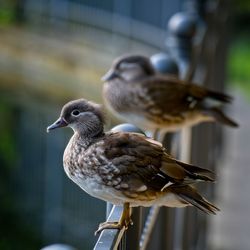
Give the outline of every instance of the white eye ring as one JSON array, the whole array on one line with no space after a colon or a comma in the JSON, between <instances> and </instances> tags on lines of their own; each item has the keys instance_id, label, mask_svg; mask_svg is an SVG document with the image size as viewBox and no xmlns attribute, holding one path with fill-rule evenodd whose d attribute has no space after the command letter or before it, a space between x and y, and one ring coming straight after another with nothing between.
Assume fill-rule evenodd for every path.
<instances>
[{"instance_id":1,"label":"white eye ring","mask_svg":"<svg viewBox=\"0 0 250 250\"><path fill-rule=\"evenodd\" d=\"M76 109L72 111L71 114L71 115L76 117L80 115L80 111Z\"/></svg>"}]
</instances>

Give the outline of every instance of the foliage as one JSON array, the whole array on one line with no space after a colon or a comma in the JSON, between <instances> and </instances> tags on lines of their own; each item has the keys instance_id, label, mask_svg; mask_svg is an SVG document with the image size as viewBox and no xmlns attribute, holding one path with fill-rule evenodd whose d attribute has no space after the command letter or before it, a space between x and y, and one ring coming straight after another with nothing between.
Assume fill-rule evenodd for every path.
<instances>
[{"instance_id":1,"label":"foliage","mask_svg":"<svg viewBox=\"0 0 250 250\"><path fill-rule=\"evenodd\" d=\"M13 1L4 0L0 2L0 24L3 25L9 24L13 22L15 18L15 13L14 6L15 6Z\"/></svg>"},{"instance_id":2,"label":"foliage","mask_svg":"<svg viewBox=\"0 0 250 250\"><path fill-rule=\"evenodd\" d=\"M233 38L230 49L229 54L228 66L229 72L229 82L234 86L239 87L246 96L250 98L250 47L249 48L250 40L249 24L250 22L250 0L237 0L231 1L232 13L232 20L231 18L233 28L231 37Z\"/></svg>"}]
</instances>

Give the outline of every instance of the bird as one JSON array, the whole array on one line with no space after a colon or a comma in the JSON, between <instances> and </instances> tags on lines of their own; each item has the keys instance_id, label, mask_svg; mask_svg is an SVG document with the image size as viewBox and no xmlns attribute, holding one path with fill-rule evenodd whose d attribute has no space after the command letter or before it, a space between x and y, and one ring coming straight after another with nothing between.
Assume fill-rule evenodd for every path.
<instances>
[{"instance_id":1,"label":"bird","mask_svg":"<svg viewBox=\"0 0 250 250\"><path fill-rule=\"evenodd\" d=\"M210 122L215 121L233 127L238 127L237 123L225 115L219 106L224 103L231 103L232 97L206 88L193 83L183 81L177 77L169 74L164 75L156 72L149 58L141 55L123 55L115 60L109 70L102 78L104 82L103 89L103 99L108 109L118 118L134 124L142 129L154 131L158 129L165 132L174 132L186 127L195 125L202 122Z\"/></svg>"},{"instance_id":2,"label":"bird","mask_svg":"<svg viewBox=\"0 0 250 250\"><path fill-rule=\"evenodd\" d=\"M70 127L74 132L65 149L63 157L63 165L67 176L89 195L113 204L123 206L123 211L119 222L105 222L100 224L96 234L107 228L115 229L126 228L131 224L130 212L130 208L139 206L148 207L155 205L159 206L178 207L194 206L206 213L211 214L215 214L219 209L200 195L192 185L201 181L214 182L215 176L213 172L196 166L185 163L173 158L162 145L161 143L156 141L141 134L129 132L114 132L110 131L104 132L105 115L102 106L93 102L83 99L79 99L68 102L64 105L61 111L59 118L51 125L47 127L47 132L62 127Z\"/></svg>"}]
</instances>

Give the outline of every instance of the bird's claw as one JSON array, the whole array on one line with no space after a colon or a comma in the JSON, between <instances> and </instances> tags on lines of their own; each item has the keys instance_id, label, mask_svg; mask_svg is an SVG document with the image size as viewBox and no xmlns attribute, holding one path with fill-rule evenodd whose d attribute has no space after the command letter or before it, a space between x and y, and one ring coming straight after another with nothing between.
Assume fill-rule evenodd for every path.
<instances>
[{"instance_id":1,"label":"bird's claw","mask_svg":"<svg viewBox=\"0 0 250 250\"><path fill-rule=\"evenodd\" d=\"M96 235L100 233L105 229L121 229L123 226L118 222L104 222L100 224L98 228L95 232L95 236Z\"/></svg>"},{"instance_id":2,"label":"bird's claw","mask_svg":"<svg viewBox=\"0 0 250 250\"><path fill-rule=\"evenodd\" d=\"M129 221L124 221L123 223L117 222L104 222L100 224L99 225L98 229L95 231L95 235L99 234L100 233L105 229L117 229L121 230L124 227L126 231L128 229L129 225L133 225L133 222L130 218Z\"/></svg>"}]
</instances>

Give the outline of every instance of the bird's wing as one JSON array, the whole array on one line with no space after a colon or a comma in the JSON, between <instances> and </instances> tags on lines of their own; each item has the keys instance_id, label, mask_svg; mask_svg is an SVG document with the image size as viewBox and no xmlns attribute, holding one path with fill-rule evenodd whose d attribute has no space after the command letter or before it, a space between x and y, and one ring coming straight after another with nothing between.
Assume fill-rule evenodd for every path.
<instances>
[{"instance_id":1,"label":"bird's wing","mask_svg":"<svg viewBox=\"0 0 250 250\"><path fill-rule=\"evenodd\" d=\"M159 114L180 115L190 110L203 108L205 104L204 100L211 99L221 102L231 102L231 97L221 93L209 90L203 87L190 83L185 83L179 79L172 77L158 75L156 76L148 77L141 81L142 90L138 89L138 93L142 97L151 98L145 101L145 109Z\"/></svg>"},{"instance_id":2,"label":"bird's wing","mask_svg":"<svg viewBox=\"0 0 250 250\"><path fill-rule=\"evenodd\" d=\"M111 133L106 136L101 146L104 158L109 162L111 171L108 171L108 175L102 175L103 181L120 190L132 193L149 191L147 190L161 191L166 187L173 184L178 185L186 185L200 180L213 181L212 173L210 171L190 165L179 162L167 154L165 150L160 143L141 135L133 133Z\"/></svg>"}]
</instances>

